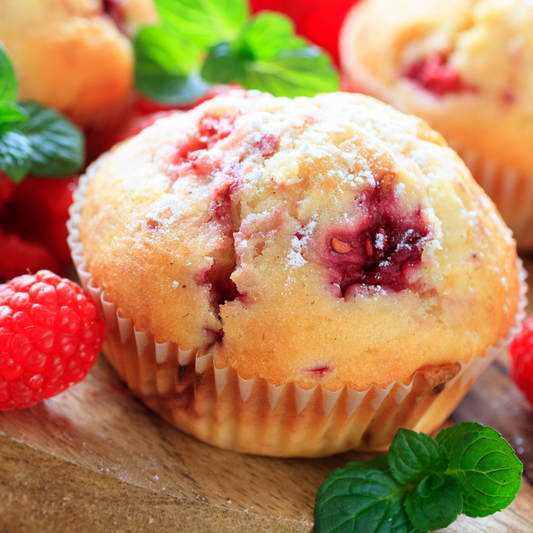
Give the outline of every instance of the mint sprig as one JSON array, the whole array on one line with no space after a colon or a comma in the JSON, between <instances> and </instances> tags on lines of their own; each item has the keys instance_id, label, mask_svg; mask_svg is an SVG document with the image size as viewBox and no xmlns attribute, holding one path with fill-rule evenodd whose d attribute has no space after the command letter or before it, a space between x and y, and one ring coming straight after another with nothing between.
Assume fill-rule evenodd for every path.
<instances>
[{"instance_id":1,"label":"mint sprig","mask_svg":"<svg viewBox=\"0 0 533 533\"><path fill-rule=\"evenodd\" d=\"M255 89L271 93L275 96L312 96L318 92L331 92L339 89L339 77L328 55L319 48L294 34L294 25L290 19L278 13L263 12L249 19L249 8L246 0L156 0L161 21L160 26L143 28L135 38L134 45L136 60L135 78L138 90L147 97L168 104L188 104L206 92L210 83L224 83L237 82L247 89Z\"/></svg>"},{"instance_id":2,"label":"mint sprig","mask_svg":"<svg viewBox=\"0 0 533 533\"><path fill-rule=\"evenodd\" d=\"M436 440L425 434L403 429L398 431L386 456L378 456L365 463L353 462L332 472L318 490L315 507L315 533L334 533L364 531L368 533L418 533L447 527L462 513L471 517L487 516L508 506L520 489L522 466L511 447L497 431L474 422L460 424L440 432Z\"/></svg>"},{"instance_id":3,"label":"mint sprig","mask_svg":"<svg viewBox=\"0 0 533 533\"><path fill-rule=\"evenodd\" d=\"M5 50L0 45L0 170L4 171L12 180L18 183L29 173L41 176L68 176L80 169L84 161L84 139L82 131L60 114L37 104L29 103L18 104L16 100L18 87L14 68Z\"/></svg>"}]
</instances>

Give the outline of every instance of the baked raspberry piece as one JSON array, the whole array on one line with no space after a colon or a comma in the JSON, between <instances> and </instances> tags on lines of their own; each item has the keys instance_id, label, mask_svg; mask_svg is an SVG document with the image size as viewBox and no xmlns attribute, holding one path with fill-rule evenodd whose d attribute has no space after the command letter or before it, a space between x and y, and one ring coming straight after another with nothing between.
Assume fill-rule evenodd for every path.
<instances>
[{"instance_id":1,"label":"baked raspberry piece","mask_svg":"<svg viewBox=\"0 0 533 533\"><path fill-rule=\"evenodd\" d=\"M103 0L102 5L103 12L109 16L113 21L115 25L120 32L127 35L127 29L125 19L125 2L122 0Z\"/></svg>"},{"instance_id":2,"label":"baked raspberry piece","mask_svg":"<svg viewBox=\"0 0 533 533\"><path fill-rule=\"evenodd\" d=\"M0 242L3 252L0 256L0 280L5 280L26 273L29 269L32 273L43 268L61 273L71 263L70 252L66 241L68 234L66 223L69 217L68 210L72 202L72 195L78 180L77 176L65 178L45 178L28 176L19 184L14 183L0 170ZM6 190L10 194L3 194Z\"/></svg>"},{"instance_id":3,"label":"baked raspberry piece","mask_svg":"<svg viewBox=\"0 0 533 533\"><path fill-rule=\"evenodd\" d=\"M92 161L104 152L110 149L116 144L133 136L154 123L158 119L178 113L189 110L203 102L218 96L228 95L231 91L242 89L237 83L227 85L214 85L210 87L206 94L189 105L167 105L149 100L141 95L137 95L128 106L124 113L120 114L113 125L107 124L105 128L92 128L86 131L87 137L87 144L88 160Z\"/></svg>"},{"instance_id":4,"label":"baked raspberry piece","mask_svg":"<svg viewBox=\"0 0 533 533\"><path fill-rule=\"evenodd\" d=\"M455 68L448 63L447 57L443 54L436 54L415 62L407 70L406 76L417 83L426 90L440 96L451 93L456 93L469 90L475 90L472 86L467 84L461 79L460 75Z\"/></svg>"},{"instance_id":5,"label":"baked raspberry piece","mask_svg":"<svg viewBox=\"0 0 533 533\"><path fill-rule=\"evenodd\" d=\"M517 334L510 346L511 366L511 376L517 386L523 393L532 407L533 405L533 317L529 317L524 323L521 332Z\"/></svg>"},{"instance_id":6,"label":"baked raspberry piece","mask_svg":"<svg viewBox=\"0 0 533 533\"><path fill-rule=\"evenodd\" d=\"M405 213L398 201L390 182L388 186L378 183L363 194L358 204L358 209L364 213L362 225L354 228L336 228L326 235L324 261L330 272L332 284L340 289L341 294L345 298L357 293L361 288L366 289L372 287L399 292L410 286L408 275L413 269L421 264L422 250L430 232L420 209Z\"/></svg>"},{"instance_id":7,"label":"baked raspberry piece","mask_svg":"<svg viewBox=\"0 0 533 533\"><path fill-rule=\"evenodd\" d=\"M24 275L0 285L0 409L27 408L44 399L52 397L84 379L96 361L103 344L104 324L91 297L76 284L49 271L43 270L34 275Z\"/></svg>"}]
</instances>

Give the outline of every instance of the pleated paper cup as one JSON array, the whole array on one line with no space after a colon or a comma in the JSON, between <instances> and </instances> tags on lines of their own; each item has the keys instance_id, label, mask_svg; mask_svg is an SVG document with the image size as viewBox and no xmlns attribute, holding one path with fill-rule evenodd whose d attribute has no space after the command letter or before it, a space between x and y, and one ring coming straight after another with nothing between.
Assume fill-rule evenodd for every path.
<instances>
[{"instance_id":1,"label":"pleated paper cup","mask_svg":"<svg viewBox=\"0 0 533 533\"><path fill-rule=\"evenodd\" d=\"M87 175L81 179L71 211L69 244L81 282L93 297L106 321L105 355L132 391L148 406L178 428L209 444L241 452L274 456L320 457L352 449L365 450L382 450L388 447L398 428L402 427L430 433L444 422L474 382L508 344L519 329L525 314L526 297L525 272L519 263L522 291L515 322L505 339L501 339L483 354L473 354L468 363L452 362L448 365L420 368L408 385L395 381L385 388L374 386L358 392L347 385L333 392L319 385L306 390L291 382L277 387L262 378L245 380L232 368L215 366L213 356L194 349L185 351L173 342L160 343L150 332L139 329L129 317L122 315L116 303L109 300L104 289L96 285L87 266L78 230L84 193L89 179Z\"/></svg>"},{"instance_id":2,"label":"pleated paper cup","mask_svg":"<svg viewBox=\"0 0 533 533\"><path fill-rule=\"evenodd\" d=\"M474 178L496 205L502 217L513 233L513 237L517 242L518 250L524 252L533 252L533 175L487 159L474 150L465 148L453 140L449 140L449 144L463 160L471 172Z\"/></svg>"}]
</instances>

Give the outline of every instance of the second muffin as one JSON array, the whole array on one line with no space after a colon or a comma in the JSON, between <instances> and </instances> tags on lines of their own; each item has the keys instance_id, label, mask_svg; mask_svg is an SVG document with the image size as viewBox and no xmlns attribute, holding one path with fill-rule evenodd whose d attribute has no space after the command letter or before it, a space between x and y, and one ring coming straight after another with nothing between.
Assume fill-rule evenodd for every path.
<instances>
[{"instance_id":1,"label":"second muffin","mask_svg":"<svg viewBox=\"0 0 533 533\"><path fill-rule=\"evenodd\" d=\"M533 4L526 0L364 0L356 5L345 21L340 42L342 67L354 89L376 96L403 111L420 116L445 137L469 166L475 178L495 202L504 219L513 231L519 248L533 251L533 152L531 148L533 138Z\"/></svg>"}]
</instances>

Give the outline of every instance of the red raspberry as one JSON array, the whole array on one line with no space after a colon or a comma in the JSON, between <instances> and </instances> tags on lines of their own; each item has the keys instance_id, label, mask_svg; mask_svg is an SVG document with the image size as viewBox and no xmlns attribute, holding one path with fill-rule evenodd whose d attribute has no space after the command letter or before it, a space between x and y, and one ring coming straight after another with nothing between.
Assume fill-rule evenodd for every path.
<instances>
[{"instance_id":1,"label":"red raspberry","mask_svg":"<svg viewBox=\"0 0 533 533\"><path fill-rule=\"evenodd\" d=\"M95 362L103 344L104 324L91 297L76 284L49 271L41 270L35 275L22 275L5 284L0 284L0 409L27 408L44 399L52 397L84 379Z\"/></svg>"},{"instance_id":2,"label":"red raspberry","mask_svg":"<svg viewBox=\"0 0 533 533\"><path fill-rule=\"evenodd\" d=\"M72 202L72 195L78 181L77 177L57 178L42 178L28 175L20 184L15 184L0 171L0 248L4 253L0 253L0 281L11 278L29 271L35 272L41 269L47 269L61 273L70 263L71 259L67 241L68 232L65 224L69 218L68 209Z\"/></svg>"},{"instance_id":3,"label":"red raspberry","mask_svg":"<svg viewBox=\"0 0 533 533\"><path fill-rule=\"evenodd\" d=\"M533 316L527 319L524 323L521 332L517 334L510 346L511 364L511 376L518 388L523 392L529 402L533 407Z\"/></svg>"}]
</instances>

